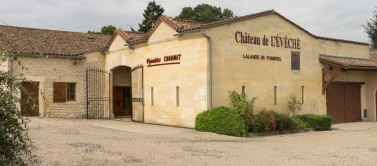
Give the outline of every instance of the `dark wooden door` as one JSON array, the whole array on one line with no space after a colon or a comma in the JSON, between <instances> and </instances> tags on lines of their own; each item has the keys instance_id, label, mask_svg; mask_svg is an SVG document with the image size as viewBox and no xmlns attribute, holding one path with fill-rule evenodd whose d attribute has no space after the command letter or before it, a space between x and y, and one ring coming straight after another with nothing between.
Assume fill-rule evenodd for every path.
<instances>
[{"instance_id":1,"label":"dark wooden door","mask_svg":"<svg viewBox=\"0 0 377 166\"><path fill-rule=\"evenodd\" d=\"M327 114L328 115L333 117L333 123L343 123L344 121L345 114L344 113L344 86L342 85L330 84L327 88L326 92L326 96Z\"/></svg>"},{"instance_id":2,"label":"dark wooden door","mask_svg":"<svg viewBox=\"0 0 377 166\"><path fill-rule=\"evenodd\" d=\"M345 85L345 121L346 123L349 122L361 121L361 92L360 90L361 86L359 85Z\"/></svg>"},{"instance_id":3,"label":"dark wooden door","mask_svg":"<svg viewBox=\"0 0 377 166\"><path fill-rule=\"evenodd\" d=\"M131 115L131 105L130 107L131 101L131 96L130 87L113 87L113 108L114 116L120 116Z\"/></svg>"},{"instance_id":4,"label":"dark wooden door","mask_svg":"<svg viewBox=\"0 0 377 166\"><path fill-rule=\"evenodd\" d=\"M27 91L33 100L33 102L31 103L27 103L28 96L23 92L21 92L21 99L22 103L21 105L22 115L25 116L37 116L37 114L39 106L39 90L38 92L39 83L35 82L23 82L22 85ZM31 109L31 107L33 108L33 105L36 106L34 109Z\"/></svg>"},{"instance_id":5,"label":"dark wooden door","mask_svg":"<svg viewBox=\"0 0 377 166\"><path fill-rule=\"evenodd\" d=\"M362 86L349 83L331 83L326 90L326 97L327 115L333 116L333 123L341 123L359 121L361 120L361 93L360 88Z\"/></svg>"}]
</instances>

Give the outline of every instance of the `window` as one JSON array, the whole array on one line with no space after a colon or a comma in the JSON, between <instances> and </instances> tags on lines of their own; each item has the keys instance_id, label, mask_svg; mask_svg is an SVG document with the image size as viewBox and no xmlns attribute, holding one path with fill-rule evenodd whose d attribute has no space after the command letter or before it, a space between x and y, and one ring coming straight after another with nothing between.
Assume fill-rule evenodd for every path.
<instances>
[{"instance_id":1,"label":"window","mask_svg":"<svg viewBox=\"0 0 377 166\"><path fill-rule=\"evenodd\" d=\"M153 87L151 87L151 105L154 105L154 100L153 91Z\"/></svg>"},{"instance_id":2,"label":"window","mask_svg":"<svg viewBox=\"0 0 377 166\"><path fill-rule=\"evenodd\" d=\"M53 82L53 102L58 102L75 101L76 99L76 97L75 92L76 94L75 87L76 83L57 82L56 82Z\"/></svg>"},{"instance_id":3,"label":"window","mask_svg":"<svg viewBox=\"0 0 377 166\"><path fill-rule=\"evenodd\" d=\"M75 101L75 83L67 83L66 89L67 91L66 95L67 93L67 101Z\"/></svg>"},{"instance_id":4,"label":"window","mask_svg":"<svg viewBox=\"0 0 377 166\"><path fill-rule=\"evenodd\" d=\"M291 54L291 70L300 70L300 52L296 52L292 51Z\"/></svg>"},{"instance_id":5,"label":"window","mask_svg":"<svg viewBox=\"0 0 377 166\"><path fill-rule=\"evenodd\" d=\"M304 86L302 86L302 104L304 104Z\"/></svg>"},{"instance_id":6,"label":"window","mask_svg":"<svg viewBox=\"0 0 377 166\"><path fill-rule=\"evenodd\" d=\"M277 105L277 86L274 86L274 105Z\"/></svg>"},{"instance_id":7,"label":"window","mask_svg":"<svg viewBox=\"0 0 377 166\"><path fill-rule=\"evenodd\" d=\"M179 86L176 86L176 104L178 108L179 105Z\"/></svg>"},{"instance_id":8,"label":"window","mask_svg":"<svg viewBox=\"0 0 377 166\"><path fill-rule=\"evenodd\" d=\"M242 86L242 93L245 94L245 86Z\"/></svg>"}]
</instances>

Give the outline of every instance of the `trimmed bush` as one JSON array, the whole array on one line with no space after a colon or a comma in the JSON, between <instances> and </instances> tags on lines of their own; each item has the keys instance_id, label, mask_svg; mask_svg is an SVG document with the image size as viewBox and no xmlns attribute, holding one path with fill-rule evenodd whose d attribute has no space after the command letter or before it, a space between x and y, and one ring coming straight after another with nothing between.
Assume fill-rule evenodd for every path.
<instances>
[{"instance_id":1,"label":"trimmed bush","mask_svg":"<svg viewBox=\"0 0 377 166\"><path fill-rule=\"evenodd\" d=\"M305 115L297 115L298 118L307 123L308 123L310 127L314 130L329 130L331 128L332 122L332 118L331 116L323 115L303 114Z\"/></svg>"},{"instance_id":2,"label":"trimmed bush","mask_svg":"<svg viewBox=\"0 0 377 166\"><path fill-rule=\"evenodd\" d=\"M226 107L219 107L211 110L203 111L205 112L200 113L196 116L195 129L199 131L208 132L213 132L218 134L245 137L247 133L247 126L243 118L234 110L230 108Z\"/></svg>"}]
</instances>

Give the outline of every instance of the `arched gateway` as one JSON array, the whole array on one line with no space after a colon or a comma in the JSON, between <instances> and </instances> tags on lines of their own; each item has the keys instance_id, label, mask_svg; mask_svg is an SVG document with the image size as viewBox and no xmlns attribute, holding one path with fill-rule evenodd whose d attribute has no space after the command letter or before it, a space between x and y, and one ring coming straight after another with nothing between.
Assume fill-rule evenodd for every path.
<instances>
[{"instance_id":1,"label":"arched gateway","mask_svg":"<svg viewBox=\"0 0 377 166\"><path fill-rule=\"evenodd\" d=\"M143 87L143 66L137 66L131 69L131 67L127 66L116 66L111 71L112 83L111 81L112 95L112 112L114 117L119 117L130 116L133 121L144 121L144 110Z\"/></svg>"}]
</instances>

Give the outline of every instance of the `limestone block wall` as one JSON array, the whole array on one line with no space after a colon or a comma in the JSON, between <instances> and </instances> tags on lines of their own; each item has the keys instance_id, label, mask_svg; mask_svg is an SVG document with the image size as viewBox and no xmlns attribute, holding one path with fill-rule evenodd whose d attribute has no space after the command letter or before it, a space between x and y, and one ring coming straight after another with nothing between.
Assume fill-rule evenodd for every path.
<instances>
[{"instance_id":1,"label":"limestone block wall","mask_svg":"<svg viewBox=\"0 0 377 166\"><path fill-rule=\"evenodd\" d=\"M7 61L3 62L0 62L0 71L8 71L8 66L9 62Z\"/></svg>"},{"instance_id":2,"label":"limestone block wall","mask_svg":"<svg viewBox=\"0 0 377 166\"><path fill-rule=\"evenodd\" d=\"M106 56L106 69L110 70L118 66L128 66L132 68L139 65L143 65L144 79L144 108L144 122L151 123L194 128L195 118L197 114L207 109L207 104L208 100L207 96L201 98L199 92L204 90L206 96L208 89L208 47L206 38L199 34L186 35L178 37L174 37L175 31L162 23L151 36L149 42L131 46L134 48L122 47L113 47ZM154 66L148 68L147 59L162 58L162 64L164 61L164 56L181 54L180 60L175 62L180 62L180 64ZM179 87L179 106L177 106L177 87ZM152 103L152 87L153 89L153 106ZM132 80L132 86L134 86L134 80ZM157 33L159 36L152 36Z\"/></svg>"},{"instance_id":3,"label":"limestone block wall","mask_svg":"<svg viewBox=\"0 0 377 166\"><path fill-rule=\"evenodd\" d=\"M319 53L322 54L338 56L350 57L357 58L364 58L368 59L370 58L369 49L369 45L356 44L352 43L348 43L339 41L327 40L319 39L319 46L320 50Z\"/></svg>"},{"instance_id":4,"label":"limestone block wall","mask_svg":"<svg viewBox=\"0 0 377 166\"><path fill-rule=\"evenodd\" d=\"M377 86L377 72L373 71L374 72L365 72L366 80L366 92L367 110L367 120L370 121L377 121L377 102L376 98ZM371 49L370 52L370 58L373 60L377 60L377 49Z\"/></svg>"},{"instance_id":5,"label":"limestone block wall","mask_svg":"<svg viewBox=\"0 0 377 166\"><path fill-rule=\"evenodd\" d=\"M374 72L366 72L366 91L367 109L367 120L370 121L375 121L377 120L376 116L377 112L376 101L376 95L375 95L377 91L377 72L373 71Z\"/></svg>"},{"instance_id":6,"label":"limestone block wall","mask_svg":"<svg viewBox=\"0 0 377 166\"><path fill-rule=\"evenodd\" d=\"M68 118L82 118L86 117L86 68L98 68L103 69L105 65L105 56L98 52L86 54L84 59L57 58L35 57L18 57L16 61L20 61L23 66L27 68L27 70L22 70L19 67L14 69L14 74L22 74L30 81L39 82L40 96L39 112L45 117ZM63 82L76 83L76 101L58 102L53 102L53 82ZM13 61L14 65L15 65L19 62Z\"/></svg>"},{"instance_id":7,"label":"limestone block wall","mask_svg":"<svg viewBox=\"0 0 377 166\"><path fill-rule=\"evenodd\" d=\"M117 67L113 70L112 71L113 82L113 86L131 86L131 68L126 66L120 66L118 67Z\"/></svg>"},{"instance_id":8,"label":"limestone block wall","mask_svg":"<svg viewBox=\"0 0 377 166\"><path fill-rule=\"evenodd\" d=\"M206 30L207 34L213 38L213 95L214 107L225 106L231 106L228 92L234 90L240 93L245 85L245 92L250 98L257 97L255 105L257 110L265 108L284 113L289 112L286 103L292 93L299 99L304 101L302 113L326 114L326 96L322 95L321 72L323 65L319 62L318 58L322 48L319 47L320 43L317 39L278 16L274 15L270 15L237 22L226 25L211 28ZM240 42L240 36L236 39L237 32L241 32L248 35L259 38L260 43L256 44L244 43ZM291 70L291 51L300 52L300 70ZM300 39L300 46L295 48L285 48L285 36L289 39ZM266 56L280 57L280 60L268 60ZM258 55L258 58L244 58L245 54L252 55ZM269 40L268 44L263 44L264 37ZM278 44L276 40L284 42ZM264 61L260 56L265 56ZM282 37L281 40L274 37Z\"/></svg>"}]
</instances>

